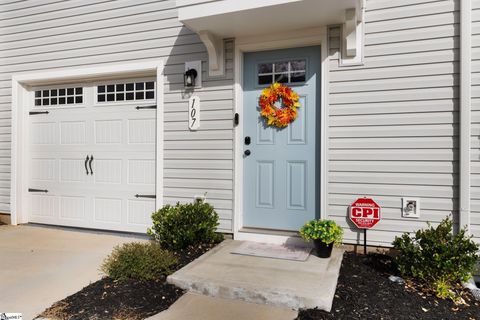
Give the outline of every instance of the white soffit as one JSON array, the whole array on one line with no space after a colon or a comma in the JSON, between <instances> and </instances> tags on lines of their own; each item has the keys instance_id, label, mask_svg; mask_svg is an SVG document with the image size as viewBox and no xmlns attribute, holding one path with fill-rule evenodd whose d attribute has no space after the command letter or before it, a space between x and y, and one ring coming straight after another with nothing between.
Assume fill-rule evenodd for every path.
<instances>
[{"instance_id":1,"label":"white soffit","mask_svg":"<svg viewBox=\"0 0 480 320\"><path fill-rule=\"evenodd\" d=\"M225 0L187 6L179 9L179 20L195 32L208 31L221 38L248 36L278 32L343 23L345 22L345 10L355 8L358 14L358 20L361 20L361 0L243 0Z\"/></svg>"}]
</instances>

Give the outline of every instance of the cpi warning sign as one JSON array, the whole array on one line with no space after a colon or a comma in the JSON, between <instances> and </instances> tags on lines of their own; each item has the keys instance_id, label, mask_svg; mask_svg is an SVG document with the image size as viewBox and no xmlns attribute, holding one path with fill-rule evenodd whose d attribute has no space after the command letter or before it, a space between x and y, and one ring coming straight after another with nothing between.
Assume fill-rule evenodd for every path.
<instances>
[{"instance_id":1,"label":"cpi warning sign","mask_svg":"<svg viewBox=\"0 0 480 320\"><path fill-rule=\"evenodd\" d=\"M375 226L381 219L381 209L379 205L372 199L368 198L359 198L351 204L349 212L350 218L353 223L360 229L369 229Z\"/></svg>"}]
</instances>

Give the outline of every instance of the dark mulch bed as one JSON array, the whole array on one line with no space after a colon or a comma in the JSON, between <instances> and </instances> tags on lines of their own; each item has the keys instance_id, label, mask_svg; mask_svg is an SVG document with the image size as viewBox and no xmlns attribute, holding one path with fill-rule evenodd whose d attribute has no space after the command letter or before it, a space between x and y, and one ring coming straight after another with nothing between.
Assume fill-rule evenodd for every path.
<instances>
[{"instance_id":1,"label":"dark mulch bed","mask_svg":"<svg viewBox=\"0 0 480 320\"><path fill-rule=\"evenodd\" d=\"M166 283L165 278L154 281L144 282L133 280L121 283L115 281L105 276L104 278L89 285L78 292L56 303L42 313L40 316L48 318L66 320L87 319L91 320L112 319L128 319L134 320L147 318L169 308L178 298L184 294L184 291L172 285ZM217 244L207 244L189 247L188 249L176 252L179 262L175 267L176 271L211 249Z\"/></svg>"},{"instance_id":2,"label":"dark mulch bed","mask_svg":"<svg viewBox=\"0 0 480 320\"><path fill-rule=\"evenodd\" d=\"M480 319L480 304L466 291L464 297L468 305L455 305L452 301L438 299L430 294L424 292L419 288L391 282L387 276L397 274L390 257L379 254L370 254L366 257L352 253L346 253L344 257L331 313L315 309L301 310L297 320L342 319L457 319Z\"/></svg>"}]
</instances>

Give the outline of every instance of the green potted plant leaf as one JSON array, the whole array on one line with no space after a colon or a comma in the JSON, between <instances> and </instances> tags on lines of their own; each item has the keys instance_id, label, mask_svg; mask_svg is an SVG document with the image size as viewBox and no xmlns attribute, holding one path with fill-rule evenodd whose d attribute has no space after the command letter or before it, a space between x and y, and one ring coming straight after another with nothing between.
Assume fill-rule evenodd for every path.
<instances>
[{"instance_id":1,"label":"green potted plant leaf","mask_svg":"<svg viewBox=\"0 0 480 320\"><path fill-rule=\"evenodd\" d=\"M337 245L341 244L343 237L343 229L332 220L311 220L304 225L300 230L300 234L303 239L308 242L313 241L317 254L321 258L329 258L333 247L333 245Z\"/></svg>"}]
</instances>

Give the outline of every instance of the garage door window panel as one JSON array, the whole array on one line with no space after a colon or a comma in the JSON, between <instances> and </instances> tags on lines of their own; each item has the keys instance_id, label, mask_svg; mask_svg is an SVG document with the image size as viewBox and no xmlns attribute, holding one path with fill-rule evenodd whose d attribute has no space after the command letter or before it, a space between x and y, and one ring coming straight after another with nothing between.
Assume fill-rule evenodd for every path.
<instances>
[{"instance_id":1,"label":"garage door window panel","mask_svg":"<svg viewBox=\"0 0 480 320\"><path fill-rule=\"evenodd\" d=\"M84 87L78 87L56 88L51 88L39 90L35 91L34 105L37 107L51 107L60 106L79 105L83 104L84 100Z\"/></svg>"},{"instance_id":2,"label":"garage door window panel","mask_svg":"<svg viewBox=\"0 0 480 320\"><path fill-rule=\"evenodd\" d=\"M106 84L101 84L96 87L97 90L96 95L96 101L98 104L115 102L144 101L151 101L155 99L155 90L156 86L155 81L138 81L134 82L125 82L113 84L114 83Z\"/></svg>"}]
</instances>

